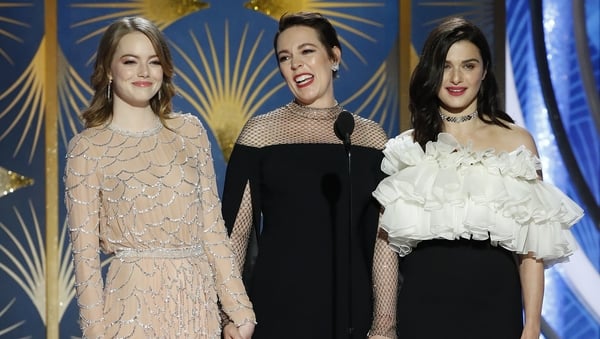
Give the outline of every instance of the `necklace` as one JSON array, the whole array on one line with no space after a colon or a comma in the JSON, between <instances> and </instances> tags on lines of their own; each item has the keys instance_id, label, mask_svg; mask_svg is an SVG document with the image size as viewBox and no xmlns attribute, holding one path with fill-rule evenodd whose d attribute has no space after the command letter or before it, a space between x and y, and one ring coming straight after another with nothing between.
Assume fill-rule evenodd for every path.
<instances>
[{"instance_id":1,"label":"necklace","mask_svg":"<svg viewBox=\"0 0 600 339\"><path fill-rule=\"evenodd\" d=\"M464 116L450 116L446 115L441 112L439 112L440 117L444 120L448 122L457 123L462 123L470 120L474 118L478 115L478 111L477 110L472 113Z\"/></svg>"}]
</instances>

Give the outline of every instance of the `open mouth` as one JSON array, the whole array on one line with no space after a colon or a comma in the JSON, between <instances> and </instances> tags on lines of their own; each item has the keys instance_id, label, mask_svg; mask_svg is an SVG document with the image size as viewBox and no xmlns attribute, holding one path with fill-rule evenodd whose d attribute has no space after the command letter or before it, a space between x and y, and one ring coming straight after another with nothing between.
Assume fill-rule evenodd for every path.
<instances>
[{"instance_id":1,"label":"open mouth","mask_svg":"<svg viewBox=\"0 0 600 339\"><path fill-rule=\"evenodd\" d=\"M303 74L294 78L294 81L299 85L305 84L309 82L313 79L313 76L308 74Z\"/></svg>"}]
</instances>

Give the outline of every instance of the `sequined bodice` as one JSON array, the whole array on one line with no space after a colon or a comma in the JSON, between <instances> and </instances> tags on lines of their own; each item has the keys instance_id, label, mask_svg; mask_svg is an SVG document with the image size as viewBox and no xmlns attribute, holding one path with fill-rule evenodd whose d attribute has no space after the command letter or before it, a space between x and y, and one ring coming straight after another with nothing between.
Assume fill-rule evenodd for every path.
<instances>
[{"instance_id":1,"label":"sequined bodice","mask_svg":"<svg viewBox=\"0 0 600 339\"><path fill-rule=\"evenodd\" d=\"M90 145L90 151L96 159L97 170L103 208L100 234L107 252L112 252L120 248L132 248L141 249L158 247L162 248L189 247L199 243L202 220L198 220L202 215L202 205L211 202L198 199L204 187L196 185L208 166L205 155L206 146L200 145L198 137L179 135L166 128L160 127L144 133L125 133L109 129L99 130L87 140L95 144ZM217 203L216 192L212 192L212 205ZM215 205L206 207L214 210Z\"/></svg>"}]
</instances>

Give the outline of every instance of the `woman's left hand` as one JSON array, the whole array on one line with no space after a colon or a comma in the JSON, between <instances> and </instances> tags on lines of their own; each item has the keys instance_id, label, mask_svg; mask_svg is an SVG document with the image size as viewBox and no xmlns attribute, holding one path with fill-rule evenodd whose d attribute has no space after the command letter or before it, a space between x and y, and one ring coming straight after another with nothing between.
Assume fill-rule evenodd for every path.
<instances>
[{"instance_id":1,"label":"woman's left hand","mask_svg":"<svg viewBox=\"0 0 600 339\"><path fill-rule=\"evenodd\" d=\"M246 339L251 339L252 336L255 328L255 324L250 322L249 322L247 323L246 323L237 328L241 336L241 338Z\"/></svg>"},{"instance_id":2,"label":"woman's left hand","mask_svg":"<svg viewBox=\"0 0 600 339\"><path fill-rule=\"evenodd\" d=\"M233 322L229 322L228 324L224 326L223 331L223 338L226 339L244 339L240 333L238 329Z\"/></svg>"}]
</instances>

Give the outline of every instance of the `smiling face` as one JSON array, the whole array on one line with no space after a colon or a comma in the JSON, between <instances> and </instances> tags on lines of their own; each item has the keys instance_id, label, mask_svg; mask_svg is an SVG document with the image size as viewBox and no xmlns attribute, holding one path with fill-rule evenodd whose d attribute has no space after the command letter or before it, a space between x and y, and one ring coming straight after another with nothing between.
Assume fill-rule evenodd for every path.
<instances>
[{"instance_id":1,"label":"smiling face","mask_svg":"<svg viewBox=\"0 0 600 339\"><path fill-rule=\"evenodd\" d=\"M122 104L134 107L148 107L150 100L159 90L161 86L163 78L163 70L159 59L152 44L146 35L140 32L132 32L123 36L119 42L112 59L109 76L112 80L112 85L114 96L114 102L115 108Z\"/></svg>"},{"instance_id":2,"label":"smiling face","mask_svg":"<svg viewBox=\"0 0 600 339\"><path fill-rule=\"evenodd\" d=\"M477 96L486 73L480 52L476 45L466 40L462 40L453 44L448 51L444 68L442 82L438 93L438 97L441 103L440 109L443 113L462 114L469 114L473 112L477 109Z\"/></svg>"},{"instance_id":3,"label":"smiling face","mask_svg":"<svg viewBox=\"0 0 600 339\"><path fill-rule=\"evenodd\" d=\"M293 26L283 31L278 37L276 47L280 71L294 96L298 102L304 105L319 108L332 107L335 103L333 85L333 79L332 66L340 61L341 52L337 47L333 47L333 52L336 57L334 61L329 57L327 49L321 42L315 29L305 26Z\"/></svg>"}]
</instances>

